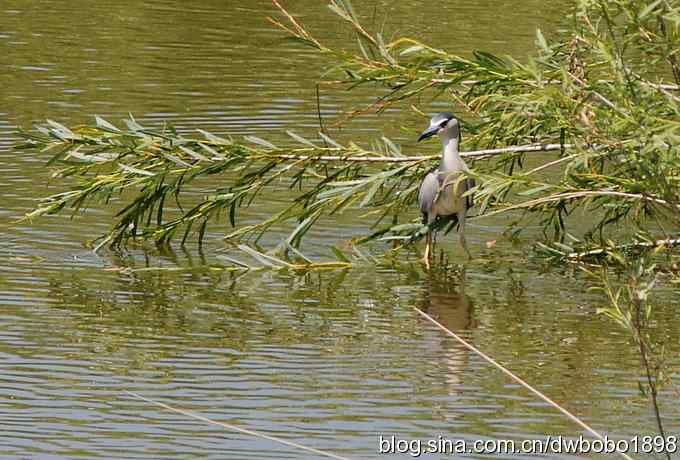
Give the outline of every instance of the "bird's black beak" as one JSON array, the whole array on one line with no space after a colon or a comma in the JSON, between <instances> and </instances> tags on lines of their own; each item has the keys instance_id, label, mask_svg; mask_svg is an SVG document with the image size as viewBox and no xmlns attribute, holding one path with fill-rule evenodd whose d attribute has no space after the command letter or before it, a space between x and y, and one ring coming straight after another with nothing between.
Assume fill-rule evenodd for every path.
<instances>
[{"instance_id":1,"label":"bird's black beak","mask_svg":"<svg viewBox=\"0 0 680 460\"><path fill-rule=\"evenodd\" d=\"M437 126L432 126L434 127L430 127L426 130L419 136L418 141L419 142L430 137L438 133L439 127Z\"/></svg>"}]
</instances>

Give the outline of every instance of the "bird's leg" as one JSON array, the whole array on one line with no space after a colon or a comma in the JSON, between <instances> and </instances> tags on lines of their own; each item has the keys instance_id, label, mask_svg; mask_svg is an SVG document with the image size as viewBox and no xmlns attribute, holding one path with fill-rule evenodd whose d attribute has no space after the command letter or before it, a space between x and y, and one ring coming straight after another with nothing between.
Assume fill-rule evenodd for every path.
<instances>
[{"instance_id":1,"label":"bird's leg","mask_svg":"<svg viewBox=\"0 0 680 460\"><path fill-rule=\"evenodd\" d=\"M430 256L432 240L432 236L431 232L428 231L427 235L426 236L426 242L425 253L423 258L423 262L424 262L427 268L429 268Z\"/></svg>"},{"instance_id":2,"label":"bird's leg","mask_svg":"<svg viewBox=\"0 0 680 460\"><path fill-rule=\"evenodd\" d=\"M459 237L460 243L467 255L468 259L472 259L471 254L467 246L465 236L465 222L466 212L465 211L457 213L459 228L458 227Z\"/></svg>"}]
</instances>

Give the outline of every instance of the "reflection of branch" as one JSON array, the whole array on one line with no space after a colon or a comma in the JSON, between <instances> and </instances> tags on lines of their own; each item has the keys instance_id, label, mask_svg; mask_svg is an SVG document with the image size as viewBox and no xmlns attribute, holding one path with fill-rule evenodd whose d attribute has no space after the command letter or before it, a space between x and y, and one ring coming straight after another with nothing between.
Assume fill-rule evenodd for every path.
<instances>
[{"instance_id":1,"label":"reflection of branch","mask_svg":"<svg viewBox=\"0 0 680 460\"><path fill-rule=\"evenodd\" d=\"M666 435L663 427L658 400L658 391L657 384L659 376L659 369L657 365L654 373L649 355L652 350L649 341L649 336L645 329L648 327L649 319L648 314L650 310L643 302L646 302L647 294L653 287L656 279L655 278L643 289L638 288L637 279L634 275L629 281L629 297L635 312L632 323L634 330L635 338L638 344L641 358L644 366L648 385L650 390L652 403L659 432L662 438L666 440ZM666 454L667 460L671 460L670 451L664 449Z\"/></svg>"},{"instance_id":2,"label":"reflection of branch","mask_svg":"<svg viewBox=\"0 0 680 460\"><path fill-rule=\"evenodd\" d=\"M659 433L664 440L666 436L661 417L659 405L658 404L656 379L652 378L652 370L648 355L648 345L640 330L637 330L640 353L645 369L647 380L650 390L652 402ZM642 328L640 317L642 308L639 298L634 300L636 311L637 323L636 327L640 329ZM671 460L669 449L664 449L667 459L667 460Z\"/></svg>"}]
</instances>

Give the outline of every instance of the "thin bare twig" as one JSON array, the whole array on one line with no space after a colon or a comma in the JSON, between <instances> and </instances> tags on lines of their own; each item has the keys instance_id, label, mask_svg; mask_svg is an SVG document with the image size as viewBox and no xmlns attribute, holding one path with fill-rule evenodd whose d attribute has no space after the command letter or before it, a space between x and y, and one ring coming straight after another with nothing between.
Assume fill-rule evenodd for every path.
<instances>
[{"instance_id":1,"label":"thin bare twig","mask_svg":"<svg viewBox=\"0 0 680 460\"><path fill-rule=\"evenodd\" d=\"M579 154L573 154L566 156L562 157L550 162L545 163L522 174L528 176L566 161L570 161L579 156Z\"/></svg>"},{"instance_id":2,"label":"thin bare twig","mask_svg":"<svg viewBox=\"0 0 680 460\"><path fill-rule=\"evenodd\" d=\"M680 85L680 65L674 51L667 56L667 60L670 65L676 84ZM662 35L664 39L669 40L669 34L666 27L665 20L662 13L657 16L657 22ZM668 10L672 10L671 6L669 5L667 1L664 1L664 13L668 13Z\"/></svg>"},{"instance_id":3,"label":"thin bare twig","mask_svg":"<svg viewBox=\"0 0 680 460\"><path fill-rule=\"evenodd\" d=\"M432 317L417 307L413 307L417 313L441 330L456 340L466 348L475 353L483 359L494 366L519 384L544 401L559 411L582 428L600 440L604 441L604 437L598 432L592 428L575 415L544 394L489 356L440 323ZM618 454L627 460L634 460L629 456L622 452L617 451Z\"/></svg>"},{"instance_id":4,"label":"thin bare twig","mask_svg":"<svg viewBox=\"0 0 680 460\"><path fill-rule=\"evenodd\" d=\"M264 439L319 455L324 457L331 458L338 460L352 460L348 457L342 456L329 452L306 446L298 443L240 427L222 422L213 420L206 417L183 409L177 408L155 400L151 399L130 391L124 390L125 393L136 398L163 408L170 411L184 415L188 417L225 428L230 430Z\"/></svg>"},{"instance_id":5,"label":"thin bare twig","mask_svg":"<svg viewBox=\"0 0 680 460\"><path fill-rule=\"evenodd\" d=\"M327 134L328 134L324 126L320 107L320 91L319 84L316 84L315 88L316 90L316 95L317 113L319 124L319 128L322 133ZM325 139L323 139L325 145L328 147L328 145Z\"/></svg>"},{"instance_id":6,"label":"thin bare twig","mask_svg":"<svg viewBox=\"0 0 680 460\"><path fill-rule=\"evenodd\" d=\"M629 113L619 107L599 92L592 89L588 83L582 79L575 75L568 73L570 77L585 89L589 88L593 95L606 105L621 115L630 119L631 115Z\"/></svg>"}]
</instances>

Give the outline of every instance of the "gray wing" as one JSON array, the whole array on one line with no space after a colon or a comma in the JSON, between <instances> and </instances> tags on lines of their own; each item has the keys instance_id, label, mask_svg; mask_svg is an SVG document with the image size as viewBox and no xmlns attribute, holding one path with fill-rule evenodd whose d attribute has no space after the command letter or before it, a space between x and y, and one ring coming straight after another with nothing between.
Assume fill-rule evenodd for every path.
<instances>
[{"instance_id":1,"label":"gray wing","mask_svg":"<svg viewBox=\"0 0 680 460\"><path fill-rule=\"evenodd\" d=\"M475 187L476 184L474 179L472 178L467 178L465 182L465 191L467 191ZM474 203L474 194L471 194L466 197L466 209L469 209L473 207Z\"/></svg>"},{"instance_id":2,"label":"gray wing","mask_svg":"<svg viewBox=\"0 0 680 460\"><path fill-rule=\"evenodd\" d=\"M438 178L438 169L434 169L425 175L419 189L418 198L419 206L424 218L424 223L428 223L428 220L431 220L430 214L440 186Z\"/></svg>"}]
</instances>

